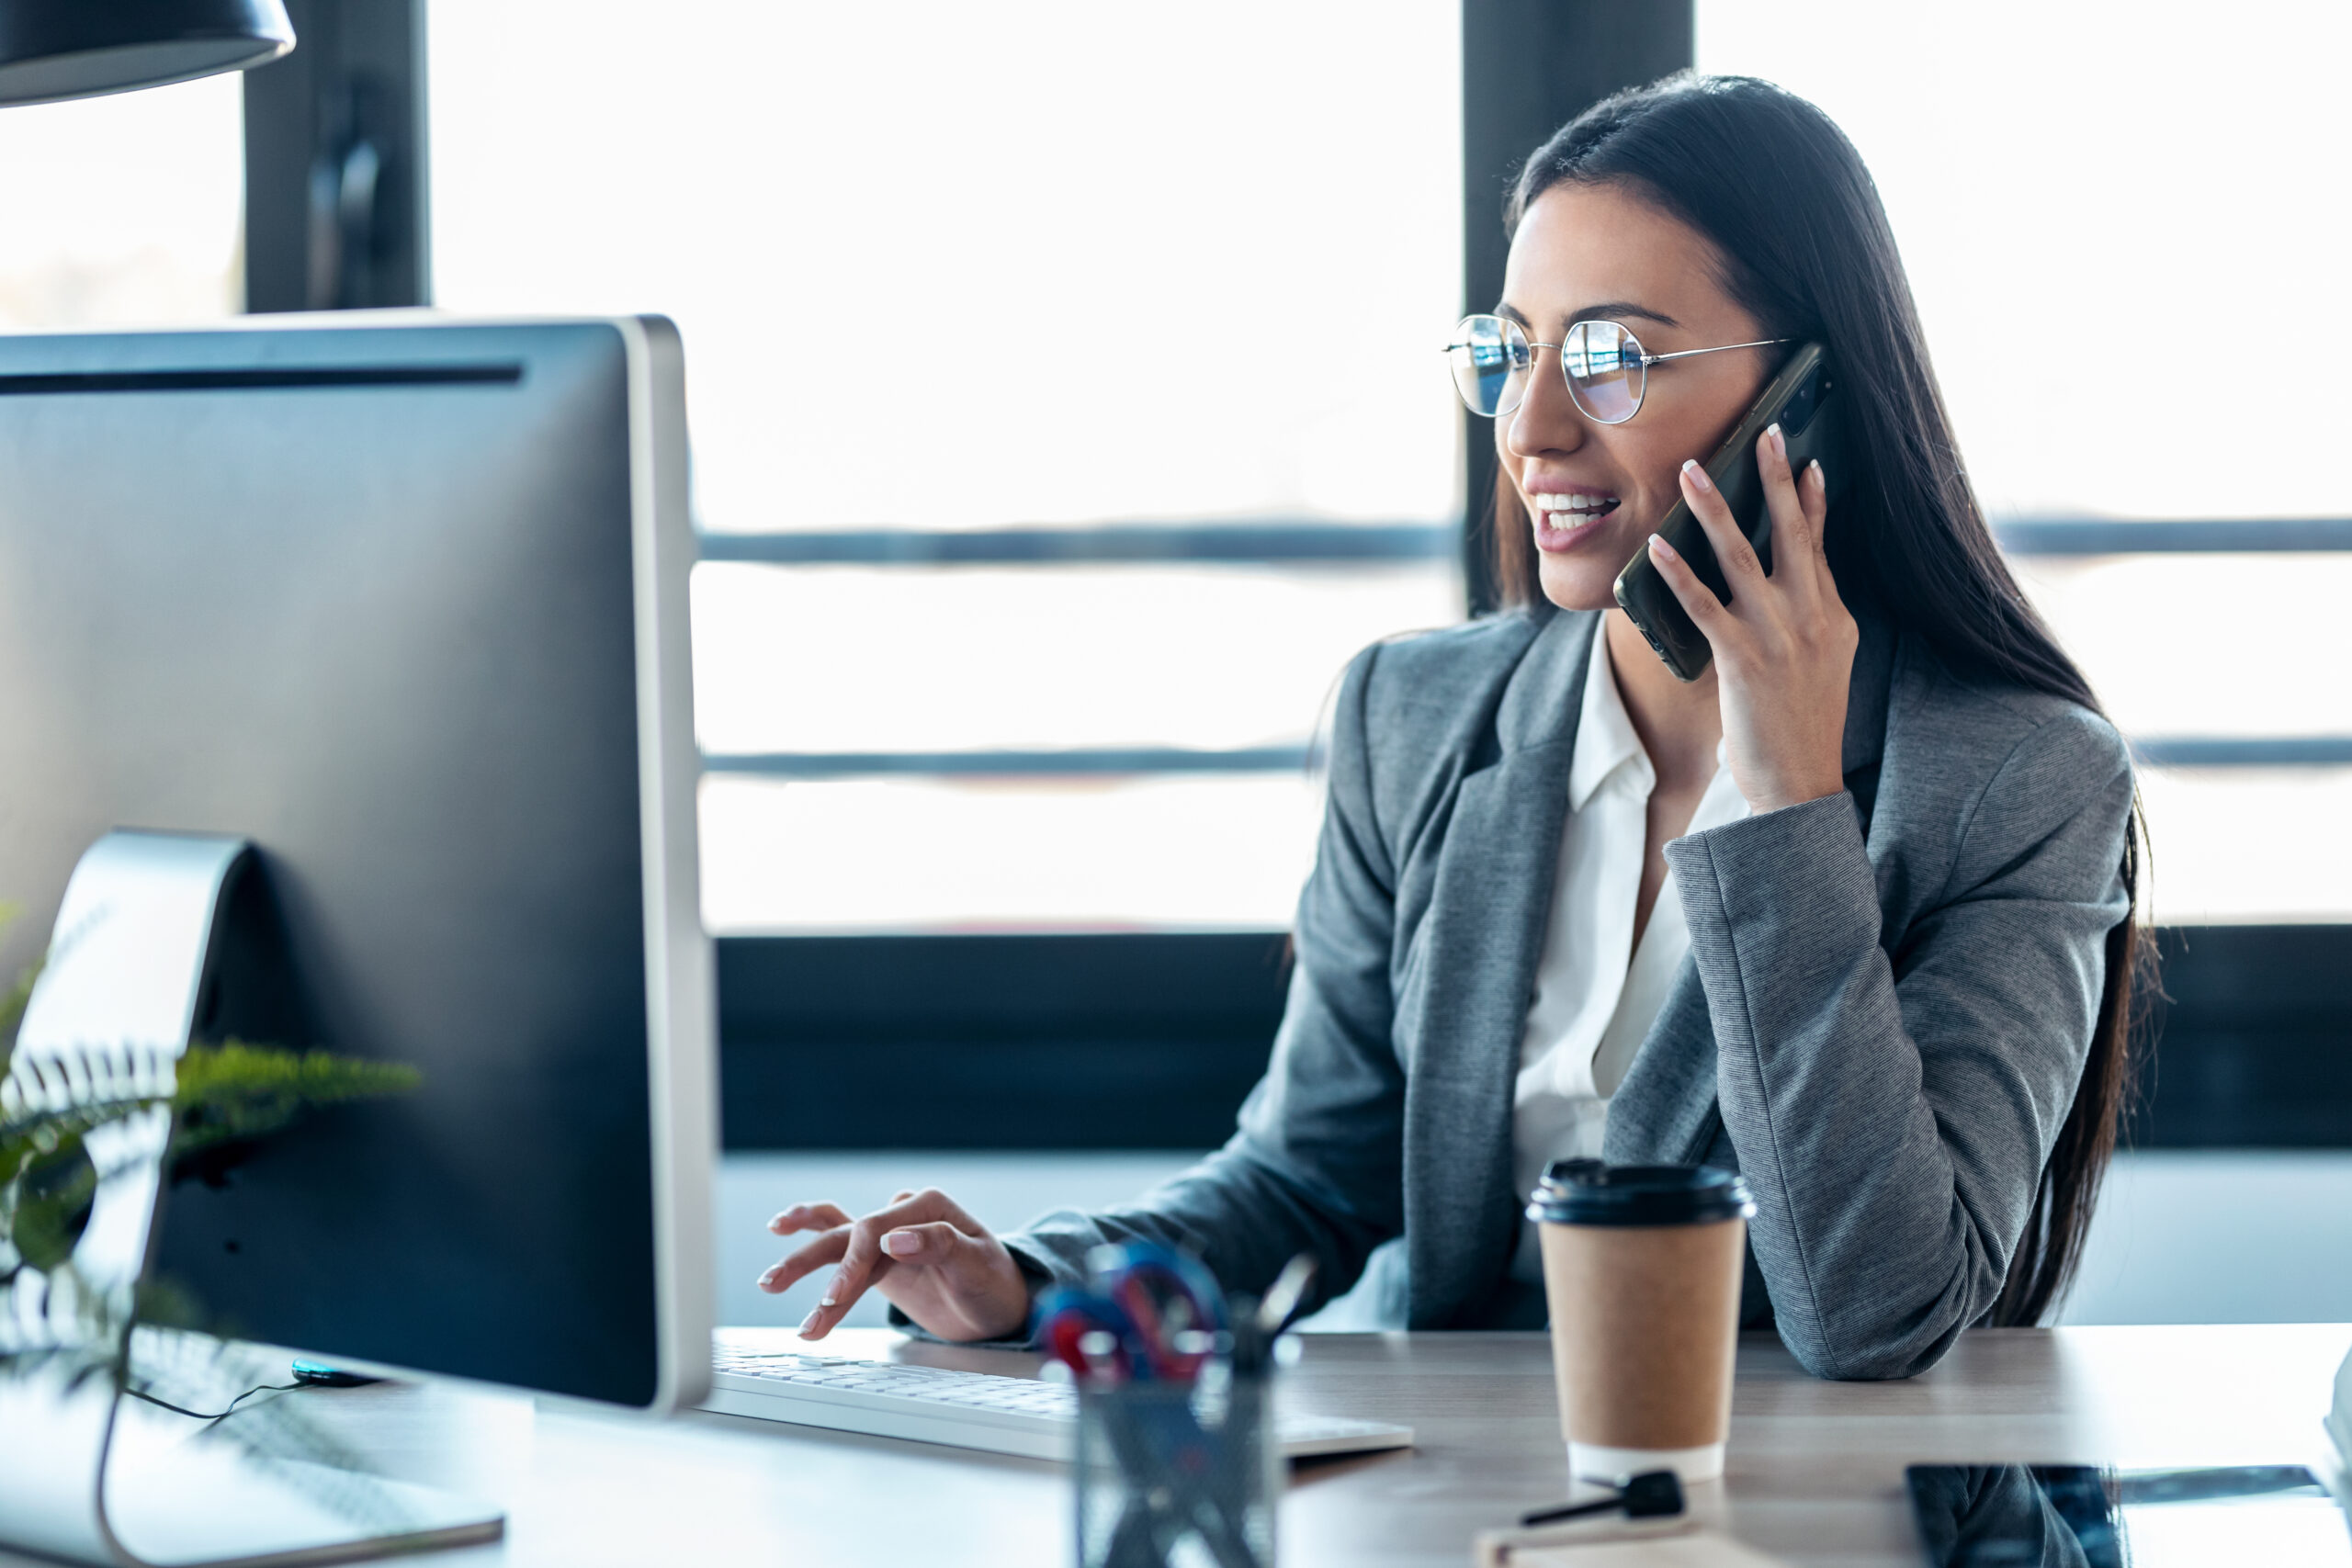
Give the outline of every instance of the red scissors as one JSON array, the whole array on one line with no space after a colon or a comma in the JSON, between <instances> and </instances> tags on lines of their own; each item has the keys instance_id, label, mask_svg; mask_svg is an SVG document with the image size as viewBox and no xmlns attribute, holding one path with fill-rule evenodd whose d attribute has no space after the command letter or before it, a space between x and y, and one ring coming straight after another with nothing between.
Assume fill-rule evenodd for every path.
<instances>
[{"instance_id":1,"label":"red scissors","mask_svg":"<svg viewBox=\"0 0 2352 1568\"><path fill-rule=\"evenodd\" d=\"M1175 1250L1147 1242L1095 1248L1091 1290L1056 1289L1040 1303L1046 1348L1082 1378L1096 1381L1190 1382L1227 1342L1223 1296L1203 1266Z\"/></svg>"}]
</instances>

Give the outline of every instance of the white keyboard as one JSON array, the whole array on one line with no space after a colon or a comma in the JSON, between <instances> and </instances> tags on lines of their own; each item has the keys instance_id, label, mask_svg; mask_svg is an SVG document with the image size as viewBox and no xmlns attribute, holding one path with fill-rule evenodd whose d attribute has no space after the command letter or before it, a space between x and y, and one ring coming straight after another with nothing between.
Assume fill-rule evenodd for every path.
<instances>
[{"instance_id":1,"label":"white keyboard","mask_svg":"<svg viewBox=\"0 0 2352 1568\"><path fill-rule=\"evenodd\" d=\"M721 1349L715 1354L711 1392L703 1408L721 1413L1023 1456L1063 1460L1069 1458L1076 1423L1076 1395L1069 1384L861 1359ZM1363 1420L1283 1414L1276 1420L1283 1454L1295 1458L1410 1447L1414 1437L1408 1427Z\"/></svg>"}]
</instances>

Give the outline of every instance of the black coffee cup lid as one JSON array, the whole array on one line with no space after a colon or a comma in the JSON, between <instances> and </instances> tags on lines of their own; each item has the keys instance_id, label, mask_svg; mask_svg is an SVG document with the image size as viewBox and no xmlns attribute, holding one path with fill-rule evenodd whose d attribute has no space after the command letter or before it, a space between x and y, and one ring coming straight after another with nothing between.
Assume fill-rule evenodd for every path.
<instances>
[{"instance_id":1,"label":"black coffee cup lid","mask_svg":"<svg viewBox=\"0 0 2352 1568\"><path fill-rule=\"evenodd\" d=\"M1589 1158L1555 1161L1546 1169L1529 1204L1527 1217L1540 1222L1605 1226L1654 1226L1701 1224L1754 1215L1756 1206L1744 1179L1736 1172L1694 1166L1614 1166Z\"/></svg>"}]
</instances>

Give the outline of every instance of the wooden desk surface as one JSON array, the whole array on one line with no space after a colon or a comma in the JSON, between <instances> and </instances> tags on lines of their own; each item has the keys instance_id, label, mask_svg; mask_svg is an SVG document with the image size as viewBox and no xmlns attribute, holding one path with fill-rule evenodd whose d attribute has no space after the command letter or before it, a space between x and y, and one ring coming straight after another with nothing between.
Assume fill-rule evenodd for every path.
<instances>
[{"instance_id":1,"label":"wooden desk surface","mask_svg":"<svg viewBox=\"0 0 2352 1568\"><path fill-rule=\"evenodd\" d=\"M662 1424L588 1416L453 1388L381 1388L304 1394L353 1446L389 1473L500 1498L511 1511L504 1544L434 1559L458 1568L514 1564L774 1563L797 1568L869 1563L1057 1565L1069 1560L1067 1479L1057 1465L698 1413ZM1697 1490L1694 1506L1753 1545L1797 1564L1913 1568L1919 1562L1901 1479L1905 1462L2022 1461L2136 1465L2324 1461L2321 1424L2352 1325L1979 1330L1932 1372L1901 1383L1826 1383L1809 1378L1770 1336L1742 1341L1727 1477ZM1288 1388L1301 1407L1410 1422L1419 1439L1414 1451L1295 1466L1281 1515L1284 1565L1467 1565L1474 1534L1566 1494L1545 1339L1534 1334L1312 1336ZM836 1334L834 1349L978 1370L1023 1372L1035 1359L909 1343L879 1330ZM741 1331L784 1342L784 1331Z\"/></svg>"}]
</instances>

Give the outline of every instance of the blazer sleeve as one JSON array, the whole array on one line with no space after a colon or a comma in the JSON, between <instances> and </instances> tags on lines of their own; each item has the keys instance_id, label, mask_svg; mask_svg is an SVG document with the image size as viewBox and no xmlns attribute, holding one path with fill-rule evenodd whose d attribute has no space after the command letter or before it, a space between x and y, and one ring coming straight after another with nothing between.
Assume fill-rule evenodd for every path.
<instances>
[{"instance_id":1,"label":"blazer sleeve","mask_svg":"<svg viewBox=\"0 0 2352 1568\"><path fill-rule=\"evenodd\" d=\"M1949 883L1890 952L1884 947L1881 899L1852 795L1844 793L1691 835L1668 845L1717 1042L1720 1111L1758 1203L1752 1239L1783 1340L1813 1373L1832 1378L1901 1378L1928 1368L1996 1300L2086 1062L2105 978L2104 938L2129 909L2120 867L2133 789L2128 753L2115 731L2086 711L2072 710L2029 731L1994 773L1961 825Z\"/></svg>"},{"instance_id":2,"label":"blazer sleeve","mask_svg":"<svg viewBox=\"0 0 2352 1568\"><path fill-rule=\"evenodd\" d=\"M1268 1069L1239 1111L1238 1129L1224 1148L1129 1205L1102 1213L1057 1212L1004 1239L1035 1281L1069 1282L1083 1278L1088 1249L1103 1243L1143 1238L1186 1247L1203 1258L1227 1291L1260 1293L1295 1253L1311 1252L1319 1263L1313 1302L1342 1293L1360 1276L1374 1247L1401 1231L1404 1074L1392 1043L1393 1006L1390 982L1395 877L1389 852L1374 820L1364 715L1379 647L1360 653L1342 678L1331 727L1326 811L1315 865L1298 906L1294 936L1295 965Z\"/></svg>"}]
</instances>

